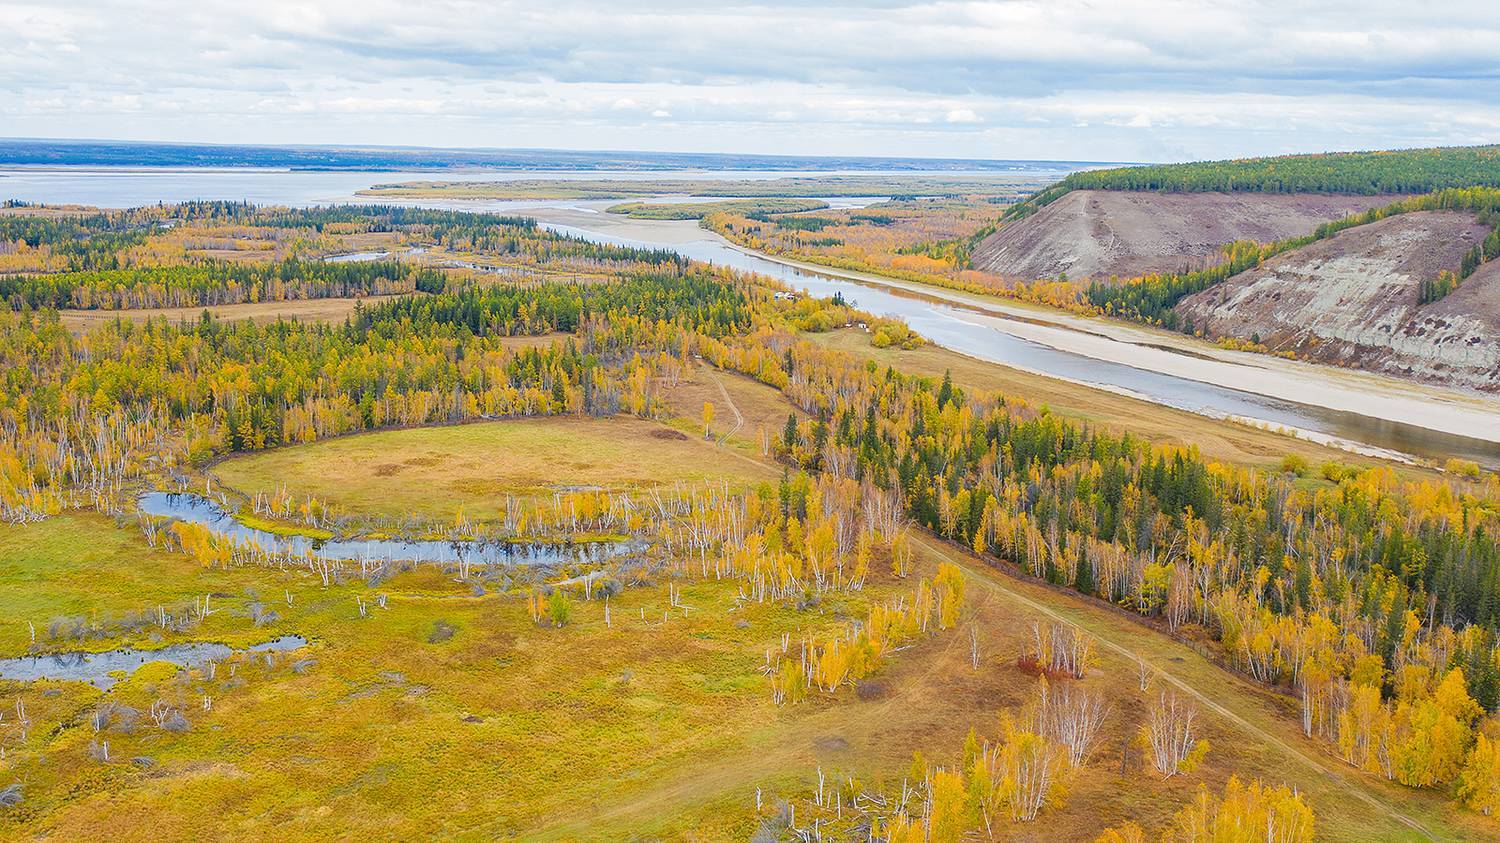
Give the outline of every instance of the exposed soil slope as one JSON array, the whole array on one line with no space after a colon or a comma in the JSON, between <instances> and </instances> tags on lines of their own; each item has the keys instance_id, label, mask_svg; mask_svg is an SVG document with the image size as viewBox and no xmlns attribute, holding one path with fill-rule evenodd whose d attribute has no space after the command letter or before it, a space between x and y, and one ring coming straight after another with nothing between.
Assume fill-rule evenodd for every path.
<instances>
[{"instance_id":1,"label":"exposed soil slope","mask_svg":"<svg viewBox=\"0 0 1500 843\"><path fill-rule=\"evenodd\" d=\"M1237 240L1269 242L1312 232L1321 223L1392 202L1401 197L1310 194L1224 193L1177 193L1089 190L1072 191L1031 216L1006 226L982 241L973 254L973 266L1015 281L1054 279L1065 273L1070 279L1136 276L1152 272L1171 272L1200 268L1217 262L1221 245Z\"/></svg>"},{"instance_id":2,"label":"exposed soil slope","mask_svg":"<svg viewBox=\"0 0 1500 843\"><path fill-rule=\"evenodd\" d=\"M1467 279L1459 289L1433 304L1419 305L1419 285L1443 269L1456 269L1462 254L1488 233L1470 214L1420 211L1345 230L1333 237L1287 253L1180 302L1177 311L1210 334L1259 339L1275 350L1294 349L1319 362L1353 366L1435 382L1500 392L1500 265L1492 261Z\"/></svg>"}]
</instances>

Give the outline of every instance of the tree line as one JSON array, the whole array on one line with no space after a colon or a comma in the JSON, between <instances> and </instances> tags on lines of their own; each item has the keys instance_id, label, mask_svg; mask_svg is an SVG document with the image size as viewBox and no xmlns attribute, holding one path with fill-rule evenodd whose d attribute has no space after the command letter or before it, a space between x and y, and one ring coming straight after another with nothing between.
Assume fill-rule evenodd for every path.
<instances>
[{"instance_id":1,"label":"tree line","mask_svg":"<svg viewBox=\"0 0 1500 843\"><path fill-rule=\"evenodd\" d=\"M1489 234L1464 255L1457 270L1445 270L1435 279L1426 279L1418 295L1422 305L1434 301L1451 291L1482 264L1500 254L1500 190L1489 188L1446 189L1399 201L1323 224L1310 234L1263 245L1239 240L1223 247L1219 264L1205 269L1173 274L1152 274L1124 281L1093 281L1083 296L1086 304L1098 312L1177 329L1183 322L1173 307L1184 298L1258 266L1273 257L1331 237L1343 231L1402 214L1423 211L1459 211L1473 213L1481 224L1492 227Z\"/></svg>"},{"instance_id":2,"label":"tree line","mask_svg":"<svg viewBox=\"0 0 1500 843\"><path fill-rule=\"evenodd\" d=\"M1500 145L1313 154L1141 166L1076 172L1007 210L1006 220L1023 219L1071 191L1083 189L1194 192L1337 193L1370 195L1432 192L1440 189L1480 186L1500 187Z\"/></svg>"},{"instance_id":3,"label":"tree line","mask_svg":"<svg viewBox=\"0 0 1500 843\"><path fill-rule=\"evenodd\" d=\"M682 267L685 261L675 251L600 244L547 231L529 218L388 206L344 205L301 209L265 207L229 202L195 202L66 216L0 215L0 247L30 250L41 270L0 276L0 294L12 308L132 308L202 306L291 299L438 291L453 278L443 270L405 261L326 262L315 252L324 234L399 233L407 240L461 252L515 259L537 266L569 261L576 265ZM180 250L158 255L152 244L195 231L214 233L237 228L252 233L269 230L292 233L292 254L275 261L244 262L192 257L179 260Z\"/></svg>"}]
</instances>

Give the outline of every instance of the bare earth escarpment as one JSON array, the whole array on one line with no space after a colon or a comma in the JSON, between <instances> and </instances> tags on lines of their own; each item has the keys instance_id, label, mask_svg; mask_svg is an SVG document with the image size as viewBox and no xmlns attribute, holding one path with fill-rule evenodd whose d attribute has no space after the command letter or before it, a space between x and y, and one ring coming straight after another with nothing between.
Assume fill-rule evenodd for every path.
<instances>
[{"instance_id":1,"label":"bare earth escarpment","mask_svg":"<svg viewBox=\"0 0 1500 843\"><path fill-rule=\"evenodd\" d=\"M1219 262L1222 245L1241 239L1267 243L1312 232L1319 224L1396 201L1394 196L1198 192L1176 193L1140 191L1074 190L1047 205L1031 216L1003 227L980 243L972 257L974 267L1018 282L1066 276L1071 279L1129 277L1158 272L1167 273L1202 268Z\"/></svg>"},{"instance_id":2,"label":"bare earth escarpment","mask_svg":"<svg viewBox=\"0 0 1500 843\"><path fill-rule=\"evenodd\" d=\"M1450 295L1424 306L1418 303L1421 283L1435 278L1440 270L1457 268L1461 256L1489 233L1470 213L1417 211L1346 230L1330 238L1284 254L1181 301L1178 312L1209 335L1257 339L1275 350L1291 350L1318 362L1358 367L1422 380L1491 391L1500 390L1500 265L1486 263Z\"/></svg>"}]
</instances>

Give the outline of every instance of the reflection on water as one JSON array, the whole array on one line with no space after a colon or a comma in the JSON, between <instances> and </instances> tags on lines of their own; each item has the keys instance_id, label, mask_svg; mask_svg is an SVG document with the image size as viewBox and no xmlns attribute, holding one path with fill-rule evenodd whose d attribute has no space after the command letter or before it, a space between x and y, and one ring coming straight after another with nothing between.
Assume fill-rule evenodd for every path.
<instances>
[{"instance_id":1,"label":"reflection on water","mask_svg":"<svg viewBox=\"0 0 1500 843\"><path fill-rule=\"evenodd\" d=\"M0 659L0 679L21 681L54 680L84 681L101 690L108 691L117 681L111 674L122 671L128 674L150 662L169 662L184 668L198 667L213 661L221 661L234 654L235 650L221 643L202 642L169 645L158 649L146 650L123 648L99 653L79 652ZM291 651L306 646L308 641L300 635L289 635L251 646L245 652Z\"/></svg>"},{"instance_id":2,"label":"reflection on water","mask_svg":"<svg viewBox=\"0 0 1500 843\"><path fill-rule=\"evenodd\" d=\"M389 257L391 253L387 251L365 251L325 256L322 261L329 263L364 262L378 260Z\"/></svg>"},{"instance_id":3,"label":"reflection on water","mask_svg":"<svg viewBox=\"0 0 1500 843\"><path fill-rule=\"evenodd\" d=\"M254 545L276 554L332 560L377 562L402 561L483 565L556 565L597 563L642 550L645 546L640 540L571 542L472 541L371 539L321 540L299 535L280 535L246 526L209 499L190 493L151 492L140 496L139 507L143 513L203 525L219 536L237 544Z\"/></svg>"}]
</instances>

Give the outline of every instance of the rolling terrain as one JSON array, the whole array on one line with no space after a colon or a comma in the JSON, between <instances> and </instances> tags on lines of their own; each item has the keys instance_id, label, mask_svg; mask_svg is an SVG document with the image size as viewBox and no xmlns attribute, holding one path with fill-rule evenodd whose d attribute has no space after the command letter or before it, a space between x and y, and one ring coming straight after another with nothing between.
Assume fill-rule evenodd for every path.
<instances>
[{"instance_id":1,"label":"rolling terrain","mask_svg":"<svg viewBox=\"0 0 1500 843\"><path fill-rule=\"evenodd\" d=\"M1273 350L1290 350L1317 362L1356 367L1433 382L1490 390L1500 389L1500 266L1484 264L1450 295L1425 305L1420 302L1420 287L1443 270L1457 266L1463 254L1484 238L1490 229L1476 222L1472 214L1419 211L1344 230L1332 237L1277 256L1261 265L1184 299L1176 308L1186 321L1213 336L1230 336L1263 343Z\"/></svg>"},{"instance_id":2,"label":"rolling terrain","mask_svg":"<svg viewBox=\"0 0 1500 843\"><path fill-rule=\"evenodd\" d=\"M1074 190L1043 207L1040 211L1005 226L981 241L972 255L973 267L1013 281L1027 282L1044 279L1126 278L1150 273L1190 271L1218 264L1223 245L1239 240L1270 242L1311 232L1317 225L1390 202L1392 197L1353 195L1203 192L1187 193L1105 190Z\"/></svg>"}]
</instances>

